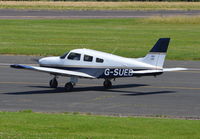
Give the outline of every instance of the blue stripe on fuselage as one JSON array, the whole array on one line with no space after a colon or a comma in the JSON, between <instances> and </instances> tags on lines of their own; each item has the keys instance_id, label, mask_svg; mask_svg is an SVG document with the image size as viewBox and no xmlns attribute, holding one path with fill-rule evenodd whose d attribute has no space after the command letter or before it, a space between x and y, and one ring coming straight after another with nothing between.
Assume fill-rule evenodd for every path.
<instances>
[{"instance_id":1,"label":"blue stripe on fuselage","mask_svg":"<svg viewBox=\"0 0 200 139\"><path fill-rule=\"evenodd\" d=\"M133 71L137 71L144 70L146 69L137 69L121 68L98 68L82 67L54 67L46 66L44 67L53 68L67 70L73 71L82 72L95 77L98 78L112 78L127 77L131 77L136 76L131 72ZM142 76L151 76L156 75L161 73L154 73L156 74L141 75Z\"/></svg>"}]
</instances>

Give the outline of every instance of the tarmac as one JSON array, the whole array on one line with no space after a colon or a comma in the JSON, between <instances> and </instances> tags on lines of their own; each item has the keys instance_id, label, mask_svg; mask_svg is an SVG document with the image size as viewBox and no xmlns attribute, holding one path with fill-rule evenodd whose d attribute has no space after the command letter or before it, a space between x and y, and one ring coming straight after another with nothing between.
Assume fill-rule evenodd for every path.
<instances>
[{"instance_id":1,"label":"tarmac","mask_svg":"<svg viewBox=\"0 0 200 139\"><path fill-rule=\"evenodd\" d=\"M4 9L0 9L0 19L88 19L101 18L99 19L106 18L143 18L155 16L159 16L163 17L170 16L199 16L200 14L200 10L191 10L187 11L173 10L168 10L170 11L164 10L146 11L132 10L134 11L120 10L87 10L83 11L77 10L22 10Z\"/></svg>"},{"instance_id":2,"label":"tarmac","mask_svg":"<svg viewBox=\"0 0 200 139\"><path fill-rule=\"evenodd\" d=\"M0 111L17 111L30 109L37 112L79 112L105 115L138 116L162 116L194 118L200 118L200 71L188 71L165 73L155 78L153 77L129 78L116 79L113 83L113 89L105 90L102 86L104 80L96 80L80 79L79 82L72 92L65 92L63 86L70 79L63 77L58 78L59 86L56 90L49 88L48 82L53 77L48 74L31 71L13 69L8 66L11 64L26 64L37 65L36 61L41 57L34 56L22 56L0 55ZM0 9L0 19L68 19L73 18L77 19L86 18L136 18L156 16L173 16L177 15L190 16L200 15L200 11L129 11L65 11L43 10L22 10ZM200 69L200 61L166 61L165 67L184 67Z\"/></svg>"},{"instance_id":3,"label":"tarmac","mask_svg":"<svg viewBox=\"0 0 200 139\"><path fill-rule=\"evenodd\" d=\"M79 82L72 92L65 92L63 86L69 79L65 77L61 77L58 79L59 83L59 87L56 89L49 88L48 81L52 78L49 74L10 68L9 65L16 63L37 65L36 61L41 57L31 56L20 56L0 55L0 111L17 111L30 109L37 112L79 112L105 115L138 116L162 116L198 118L200 117L200 71L188 71L164 73L165 74L155 77L128 78L116 79L113 83L113 89L105 90L102 85L103 80L93 79L95 80L85 79L80 79ZM165 67L177 67L200 68L200 61L166 61Z\"/></svg>"}]
</instances>

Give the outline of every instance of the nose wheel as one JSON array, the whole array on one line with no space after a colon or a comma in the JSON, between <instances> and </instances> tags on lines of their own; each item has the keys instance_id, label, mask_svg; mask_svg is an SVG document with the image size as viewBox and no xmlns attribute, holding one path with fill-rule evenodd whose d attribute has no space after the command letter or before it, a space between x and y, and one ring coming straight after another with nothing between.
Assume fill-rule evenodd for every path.
<instances>
[{"instance_id":1,"label":"nose wheel","mask_svg":"<svg viewBox=\"0 0 200 139\"><path fill-rule=\"evenodd\" d=\"M56 78L52 78L54 79L50 80L49 84L51 88L57 88L58 84L58 83Z\"/></svg>"},{"instance_id":2,"label":"nose wheel","mask_svg":"<svg viewBox=\"0 0 200 139\"><path fill-rule=\"evenodd\" d=\"M106 79L103 84L104 88L107 89L111 88L112 86L112 82L108 79Z\"/></svg>"}]
</instances>

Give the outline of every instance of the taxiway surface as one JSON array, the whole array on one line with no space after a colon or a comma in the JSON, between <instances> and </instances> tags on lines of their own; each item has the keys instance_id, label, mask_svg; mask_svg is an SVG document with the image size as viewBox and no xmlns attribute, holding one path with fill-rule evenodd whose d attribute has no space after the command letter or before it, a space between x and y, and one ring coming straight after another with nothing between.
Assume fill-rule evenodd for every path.
<instances>
[{"instance_id":1,"label":"taxiway surface","mask_svg":"<svg viewBox=\"0 0 200 139\"><path fill-rule=\"evenodd\" d=\"M69 19L73 18L77 19L81 19L105 18L136 18L158 16L195 16L200 15L200 10L181 11L179 10L168 10L170 11L165 10L147 11L139 11L115 10L102 10L98 11L92 10L81 11L69 10L22 10L4 9L0 9L0 19Z\"/></svg>"},{"instance_id":2,"label":"taxiway surface","mask_svg":"<svg viewBox=\"0 0 200 139\"><path fill-rule=\"evenodd\" d=\"M27 109L30 109L34 111L45 112L81 112L99 114L136 115L162 115L184 117L200 117L200 72L196 71L180 72L166 73L155 78L154 77L132 78L118 79L113 82L113 88L108 90L103 89L102 84L103 80L94 80L80 79L78 84L75 88L73 92L64 92L63 86L69 79L64 77L59 78L59 89L51 89L48 87L48 83L51 78L48 74L29 71L20 70L9 68L9 63L35 64L33 59L37 59L37 57L20 56L8 56L0 55L0 110L11 111L15 111ZM185 67L200 68L200 62L190 61L167 61L164 67Z\"/></svg>"}]
</instances>

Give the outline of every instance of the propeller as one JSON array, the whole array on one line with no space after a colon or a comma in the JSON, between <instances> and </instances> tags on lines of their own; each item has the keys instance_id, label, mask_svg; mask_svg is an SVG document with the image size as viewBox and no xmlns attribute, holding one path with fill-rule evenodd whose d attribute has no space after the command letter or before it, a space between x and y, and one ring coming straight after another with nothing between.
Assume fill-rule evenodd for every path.
<instances>
[{"instance_id":1,"label":"propeller","mask_svg":"<svg viewBox=\"0 0 200 139\"><path fill-rule=\"evenodd\" d=\"M30 60L35 62L38 63L39 63L39 59L41 58L31 58Z\"/></svg>"}]
</instances>

